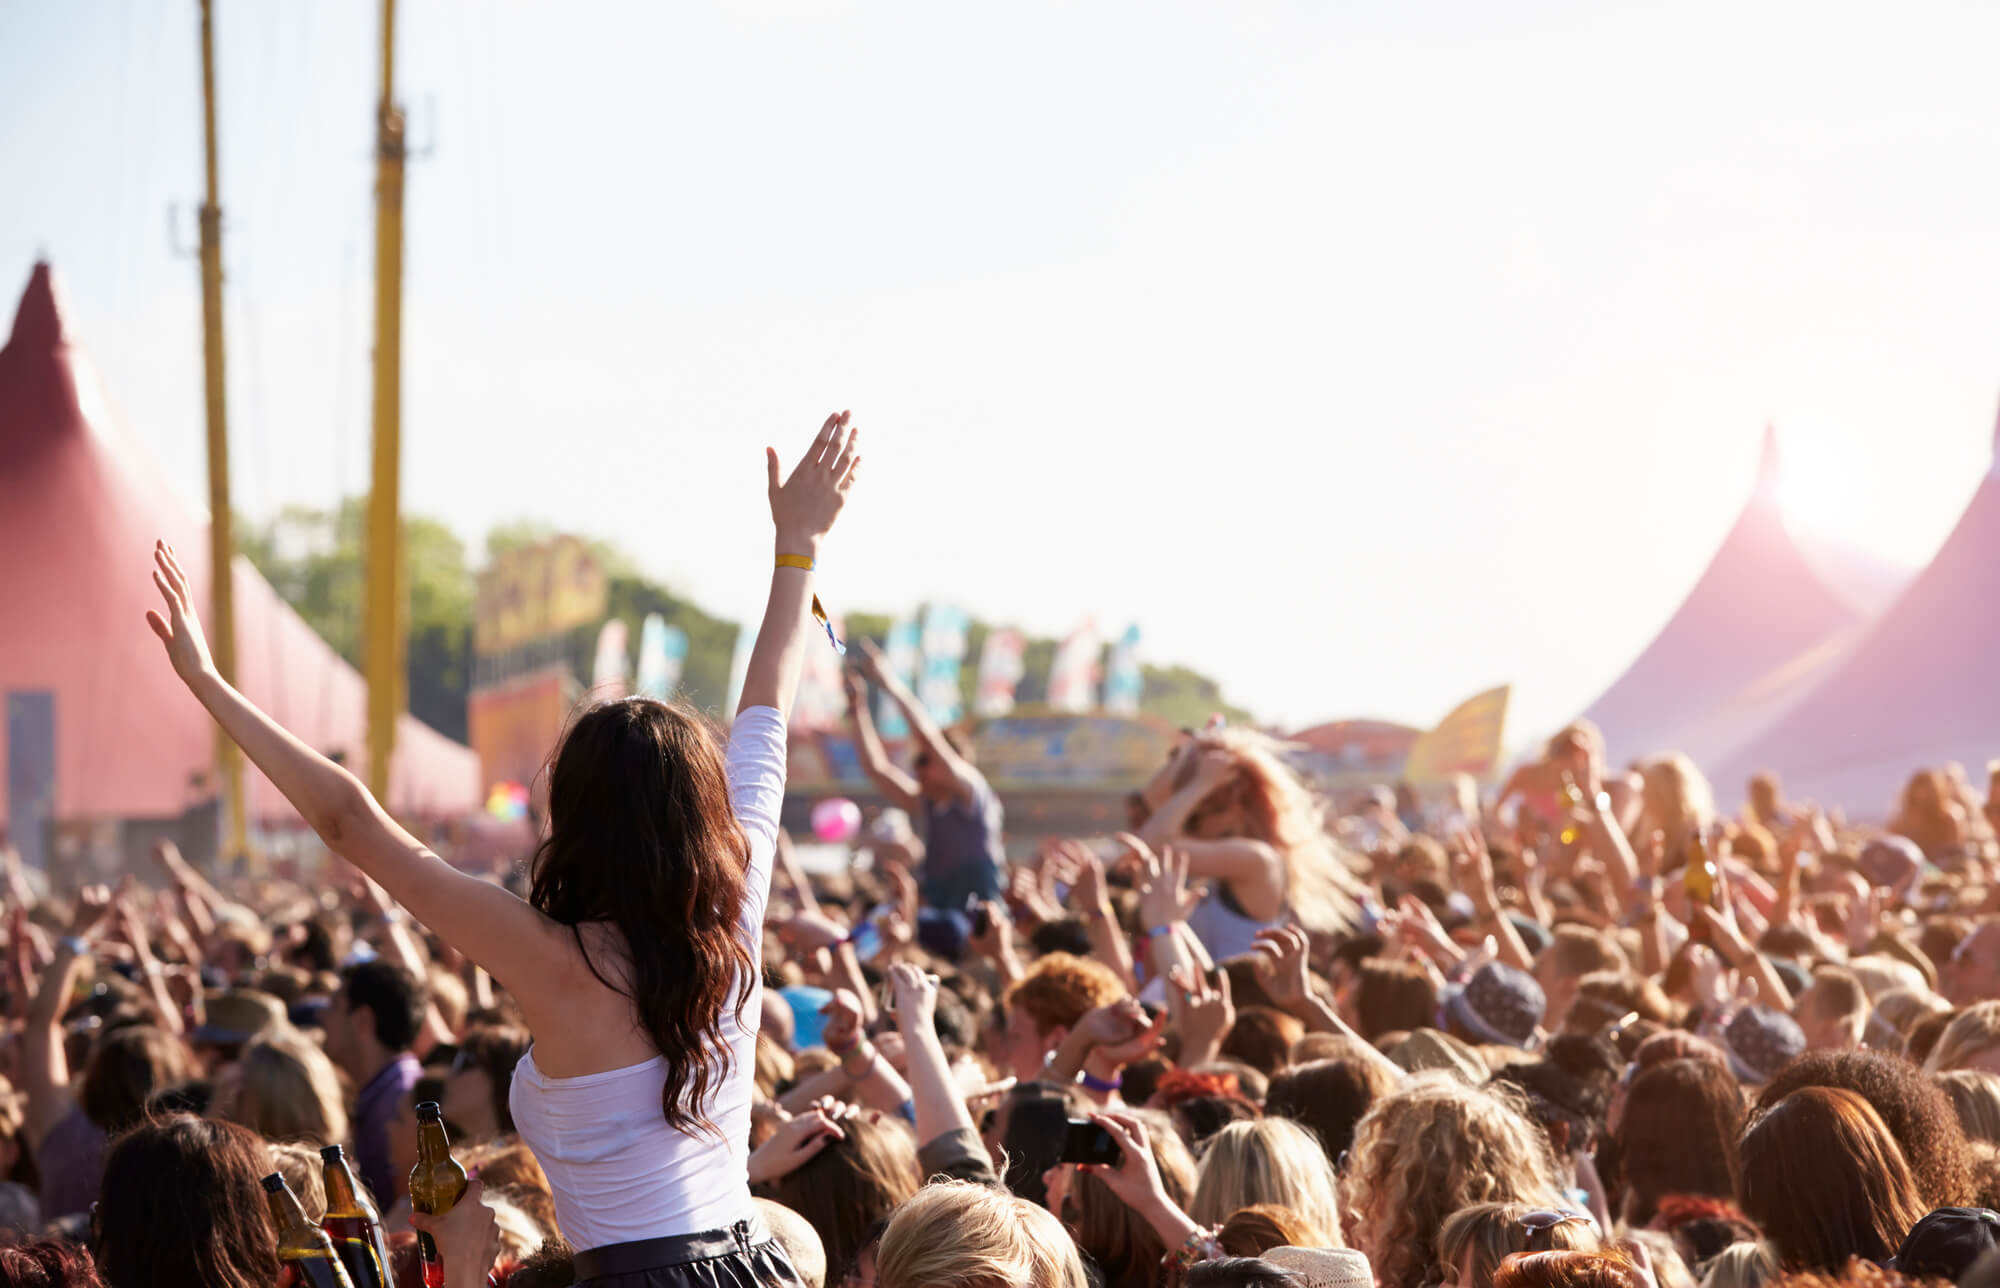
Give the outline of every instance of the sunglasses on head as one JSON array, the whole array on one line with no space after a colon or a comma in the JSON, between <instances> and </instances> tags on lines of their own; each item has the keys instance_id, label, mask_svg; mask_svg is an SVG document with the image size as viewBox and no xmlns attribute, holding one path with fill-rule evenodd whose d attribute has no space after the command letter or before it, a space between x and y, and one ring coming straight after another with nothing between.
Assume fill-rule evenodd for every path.
<instances>
[{"instance_id":1,"label":"sunglasses on head","mask_svg":"<svg viewBox=\"0 0 2000 1288\"><path fill-rule=\"evenodd\" d=\"M1529 1253L1553 1251L1553 1232L1559 1226L1573 1222L1583 1222L1590 1219L1579 1214L1546 1209L1539 1209L1524 1214L1519 1220L1519 1225L1529 1232L1525 1251Z\"/></svg>"}]
</instances>

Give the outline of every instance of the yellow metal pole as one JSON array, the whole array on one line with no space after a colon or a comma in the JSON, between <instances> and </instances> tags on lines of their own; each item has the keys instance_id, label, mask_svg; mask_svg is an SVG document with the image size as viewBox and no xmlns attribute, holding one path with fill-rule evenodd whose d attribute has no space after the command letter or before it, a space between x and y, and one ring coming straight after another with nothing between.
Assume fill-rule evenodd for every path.
<instances>
[{"instance_id":1,"label":"yellow metal pole","mask_svg":"<svg viewBox=\"0 0 2000 1288\"><path fill-rule=\"evenodd\" d=\"M382 89L377 124L376 300L374 366L372 476L366 535L365 671L368 684L368 785L386 805L397 718L405 704L405 601L399 516L400 412L400 298L402 267L402 214L405 151L403 114L394 99L394 46L395 0L383 0L382 41Z\"/></svg>"},{"instance_id":2,"label":"yellow metal pole","mask_svg":"<svg viewBox=\"0 0 2000 1288\"><path fill-rule=\"evenodd\" d=\"M221 237L211 0L199 0L205 153L205 200L200 213L200 268L202 287L211 563L210 635L213 658L222 679L234 684L236 644L232 584L233 541L228 454L222 290ZM247 832L241 755L233 740L217 730L216 757L226 811L224 860L237 861L247 858Z\"/></svg>"}]
</instances>

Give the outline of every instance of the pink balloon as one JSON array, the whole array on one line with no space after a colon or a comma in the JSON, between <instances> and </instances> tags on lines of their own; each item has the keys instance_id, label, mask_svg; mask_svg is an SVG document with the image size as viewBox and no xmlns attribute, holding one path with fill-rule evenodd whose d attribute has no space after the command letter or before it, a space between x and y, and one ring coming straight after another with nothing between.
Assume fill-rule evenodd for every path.
<instances>
[{"instance_id":1,"label":"pink balloon","mask_svg":"<svg viewBox=\"0 0 2000 1288\"><path fill-rule=\"evenodd\" d=\"M855 803L845 798L828 798L817 803L811 811L811 827L816 840L831 844L848 842L860 831L861 811Z\"/></svg>"}]
</instances>

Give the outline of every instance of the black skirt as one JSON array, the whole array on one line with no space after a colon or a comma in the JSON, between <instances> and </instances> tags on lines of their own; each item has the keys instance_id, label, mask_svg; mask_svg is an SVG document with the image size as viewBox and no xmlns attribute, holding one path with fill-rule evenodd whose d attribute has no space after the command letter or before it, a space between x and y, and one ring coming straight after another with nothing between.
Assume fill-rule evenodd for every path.
<instances>
[{"instance_id":1,"label":"black skirt","mask_svg":"<svg viewBox=\"0 0 2000 1288\"><path fill-rule=\"evenodd\" d=\"M743 1220L724 1230L607 1245L576 1253L573 1260L577 1285L598 1285L610 1288L803 1288L803 1282L782 1248L756 1220Z\"/></svg>"}]
</instances>

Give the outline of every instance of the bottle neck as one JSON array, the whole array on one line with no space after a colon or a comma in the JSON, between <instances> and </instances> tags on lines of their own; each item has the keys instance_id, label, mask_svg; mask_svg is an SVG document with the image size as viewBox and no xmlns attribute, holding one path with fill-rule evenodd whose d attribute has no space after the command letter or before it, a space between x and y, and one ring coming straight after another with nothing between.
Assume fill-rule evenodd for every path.
<instances>
[{"instance_id":1,"label":"bottle neck","mask_svg":"<svg viewBox=\"0 0 2000 1288\"><path fill-rule=\"evenodd\" d=\"M436 1164L451 1158L448 1139L441 1123L427 1121L419 1123L418 1138L418 1160L420 1164Z\"/></svg>"}]
</instances>

